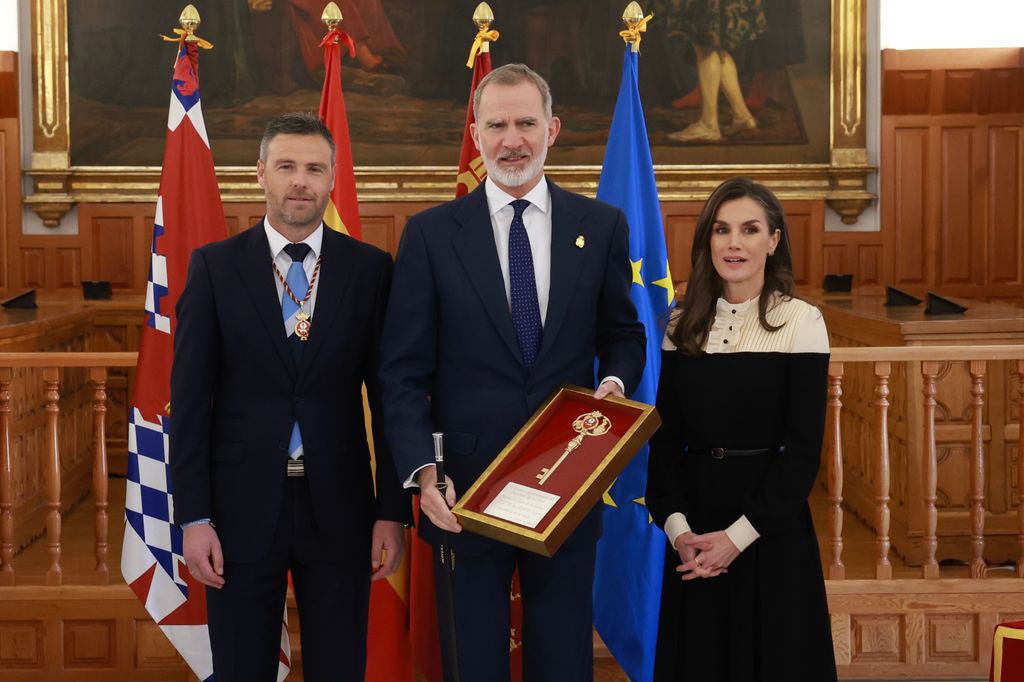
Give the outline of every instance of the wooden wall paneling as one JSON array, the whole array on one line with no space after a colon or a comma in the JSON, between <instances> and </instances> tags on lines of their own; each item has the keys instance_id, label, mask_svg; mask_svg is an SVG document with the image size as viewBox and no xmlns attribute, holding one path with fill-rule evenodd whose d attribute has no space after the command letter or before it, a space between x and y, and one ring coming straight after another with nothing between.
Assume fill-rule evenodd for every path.
<instances>
[{"instance_id":1,"label":"wooden wall paneling","mask_svg":"<svg viewBox=\"0 0 1024 682\"><path fill-rule=\"evenodd\" d=\"M822 232L822 275L831 274L854 274L854 286L874 285L888 283L892 278L885 273L883 254L883 234L878 231L870 232Z\"/></svg>"},{"instance_id":2,"label":"wooden wall paneling","mask_svg":"<svg viewBox=\"0 0 1024 682\"><path fill-rule=\"evenodd\" d=\"M824 201L792 201L783 203L790 231L794 276L797 286L820 288L824 273L822 255L824 228Z\"/></svg>"},{"instance_id":3,"label":"wooden wall paneling","mask_svg":"<svg viewBox=\"0 0 1024 682\"><path fill-rule=\"evenodd\" d=\"M263 218L265 210L265 203L261 202L245 202L243 203L225 203L224 207L225 219L228 235L234 235L250 227Z\"/></svg>"},{"instance_id":4,"label":"wooden wall paneling","mask_svg":"<svg viewBox=\"0 0 1024 682\"><path fill-rule=\"evenodd\" d=\"M920 181L928 178L929 148L929 135L926 126L908 126L893 129L889 140L894 157L892 163L892 177L887 182L891 187L889 194L891 210L888 221L883 213L882 228L893 237L893 248L889 249L889 257L893 259L892 269L896 285L923 284L929 280L928 258L926 241L927 237L931 199L930 187Z\"/></svg>"},{"instance_id":5,"label":"wooden wall paneling","mask_svg":"<svg viewBox=\"0 0 1024 682\"><path fill-rule=\"evenodd\" d=\"M663 222L668 258L673 281L677 283L689 281L691 272L691 264L690 255L697 222L702 206L701 202L662 202Z\"/></svg>"},{"instance_id":6,"label":"wooden wall paneling","mask_svg":"<svg viewBox=\"0 0 1024 682\"><path fill-rule=\"evenodd\" d=\"M7 292L11 287L9 276L14 267L14 260L18 256L12 252L10 235L21 231L21 181L19 125L18 70L17 52L0 51L0 226L0 292Z\"/></svg>"},{"instance_id":7,"label":"wooden wall paneling","mask_svg":"<svg viewBox=\"0 0 1024 682\"><path fill-rule=\"evenodd\" d=\"M1000 300L1024 306L1024 144L1024 48L883 51L883 94L880 206L887 269L891 267L894 284L919 294L933 288L947 295L983 300Z\"/></svg>"},{"instance_id":8,"label":"wooden wall paneling","mask_svg":"<svg viewBox=\"0 0 1024 682\"><path fill-rule=\"evenodd\" d=\"M21 288L48 288L46 261L46 254L43 248L24 247L20 250L21 264Z\"/></svg>"},{"instance_id":9,"label":"wooden wall paneling","mask_svg":"<svg viewBox=\"0 0 1024 682\"><path fill-rule=\"evenodd\" d=\"M135 222L130 214L122 216L101 216L94 218L91 226L93 238L93 279L110 281L113 287L119 289L131 289L135 283L133 250Z\"/></svg>"},{"instance_id":10,"label":"wooden wall paneling","mask_svg":"<svg viewBox=\"0 0 1024 682\"><path fill-rule=\"evenodd\" d=\"M392 203L360 203L360 216L363 233L363 240L395 255L406 223L410 217L435 205L434 202L396 202Z\"/></svg>"},{"instance_id":11,"label":"wooden wall paneling","mask_svg":"<svg viewBox=\"0 0 1024 682\"><path fill-rule=\"evenodd\" d=\"M81 260L81 249L76 247L55 248L56 261L55 275L56 289L79 289L82 281Z\"/></svg>"},{"instance_id":12,"label":"wooden wall paneling","mask_svg":"<svg viewBox=\"0 0 1024 682\"><path fill-rule=\"evenodd\" d=\"M951 69L939 73L943 76L941 82L941 101L939 105L942 112L947 114L966 113L971 113L977 110L980 103L980 96L983 86L984 72L977 69Z\"/></svg>"},{"instance_id":13,"label":"wooden wall paneling","mask_svg":"<svg viewBox=\"0 0 1024 682\"><path fill-rule=\"evenodd\" d=\"M989 128L987 141L988 159L987 176L992 179L993 186L988 194L988 209L989 219L985 231L988 238L988 282L1003 284L1024 284L1021 271L1024 239L1024 176L1021 169L1024 164L1024 125L1000 126Z\"/></svg>"},{"instance_id":14,"label":"wooden wall paneling","mask_svg":"<svg viewBox=\"0 0 1024 682\"><path fill-rule=\"evenodd\" d=\"M938 130L941 160L938 170L940 187L937 196L941 207L938 224L936 281L940 284L980 284L984 267L984 245L973 237L972 225L981 224L978 201L985 189L977 187L977 164L979 160L975 151L978 133L972 125L959 126L945 126ZM908 181L916 182L912 176Z\"/></svg>"},{"instance_id":15,"label":"wooden wall paneling","mask_svg":"<svg viewBox=\"0 0 1024 682\"><path fill-rule=\"evenodd\" d=\"M904 115L923 114L927 113L930 107L931 87L931 71L909 71L893 72L885 72L883 80L883 114Z\"/></svg>"},{"instance_id":16,"label":"wooden wall paneling","mask_svg":"<svg viewBox=\"0 0 1024 682\"><path fill-rule=\"evenodd\" d=\"M144 293L148 273L153 209L147 204L84 204L79 207L79 234L74 236L24 237L23 269L35 286L48 289L77 288L82 279L108 279L119 293ZM825 270L821 260L824 243L824 202L813 200L793 200L782 203L789 222L794 253L794 270L799 285L817 287ZM430 202L379 202L361 204L360 209L364 240L395 256L406 223L411 216L436 204ZM670 267L675 282L689 279L689 254L696 222L703 202L663 202L662 210ZM262 219L265 204L258 202L224 204L225 224L229 234L236 234ZM852 271L864 264L871 270L861 279L870 283L877 279L877 267L872 264L874 256L863 258L855 252L849 266Z\"/></svg>"}]
</instances>

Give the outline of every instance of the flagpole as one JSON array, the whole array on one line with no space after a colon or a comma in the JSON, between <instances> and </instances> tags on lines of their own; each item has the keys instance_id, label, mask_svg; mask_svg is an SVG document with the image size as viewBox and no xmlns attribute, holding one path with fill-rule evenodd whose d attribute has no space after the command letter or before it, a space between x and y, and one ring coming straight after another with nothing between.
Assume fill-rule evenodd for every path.
<instances>
[{"instance_id":1,"label":"flagpole","mask_svg":"<svg viewBox=\"0 0 1024 682\"><path fill-rule=\"evenodd\" d=\"M629 256L634 272L631 296L647 335L647 364L632 399L653 404L656 399L661 356L660 346L674 291L669 267L661 211L644 113L638 85L638 65L641 39L651 20L634 1L623 12L624 29L618 34L625 42L621 83L610 128L596 197L623 210L630 228ZM667 544L662 531L653 524L645 501L648 453L646 444L619 476L605 495L604 532L598 544L594 583L594 623L603 641L631 680L649 682L654 676L662 579Z\"/></svg>"}]
</instances>

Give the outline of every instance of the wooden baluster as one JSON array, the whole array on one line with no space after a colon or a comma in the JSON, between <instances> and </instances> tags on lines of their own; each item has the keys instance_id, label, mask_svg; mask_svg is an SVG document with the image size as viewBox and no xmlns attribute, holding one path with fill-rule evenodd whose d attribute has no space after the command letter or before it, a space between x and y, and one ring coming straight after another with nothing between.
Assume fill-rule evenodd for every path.
<instances>
[{"instance_id":1,"label":"wooden baluster","mask_svg":"<svg viewBox=\"0 0 1024 682\"><path fill-rule=\"evenodd\" d=\"M888 556L891 544L889 535L890 523L890 464L888 434L889 380L891 373L891 362L874 362L876 380L875 386L878 441L878 448L875 471L875 492L878 557L876 561L876 579L892 579L892 566Z\"/></svg>"},{"instance_id":2,"label":"wooden baluster","mask_svg":"<svg viewBox=\"0 0 1024 682\"><path fill-rule=\"evenodd\" d=\"M970 565L970 574L972 578L984 578L986 571L985 561L983 557L985 516L984 501L985 466L983 432L984 379L986 370L986 361L970 361L972 406L971 463L971 517L972 535L971 544L973 555Z\"/></svg>"},{"instance_id":3,"label":"wooden baluster","mask_svg":"<svg viewBox=\"0 0 1024 682\"><path fill-rule=\"evenodd\" d=\"M1024 360L1017 360L1016 364L1017 374L1018 408L1018 433L1017 472L1019 532L1018 538L1020 555L1017 562L1016 571L1018 577L1024 578Z\"/></svg>"},{"instance_id":4,"label":"wooden baluster","mask_svg":"<svg viewBox=\"0 0 1024 682\"><path fill-rule=\"evenodd\" d=\"M94 386L93 409L94 459L93 470L93 491L95 503L95 533L96 579L98 584L109 584L109 569L107 564L108 552L108 476L105 422L107 407L106 383L107 379L107 369L101 367L90 369L90 378Z\"/></svg>"},{"instance_id":5,"label":"wooden baluster","mask_svg":"<svg viewBox=\"0 0 1024 682\"><path fill-rule=\"evenodd\" d=\"M940 364L936 361L925 361L920 364L923 378L924 430L924 445L922 479L922 491L924 511L924 529L923 546L925 553L922 569L924 579L937 579L941 576L939 566L936 560L937 542L937 454L935 424L936 390L936 379Z\"/></svg>"},{"instance_id":6,"label":"wooden baluster","mask_svg":"<svg viewBox=\"0 0 1024 682\"><path fill-rule=\"evenodd\" d=\"M843 488L843 461L841 424L843 363L829 363L828 416L831 429L830 438L830 456L828 460L828 483L829 515L831 531L831 560L828 573L829 580L841 580L845 578L845 567L841 558L843 546L842 533L843 521L842 498Z\"/></svg>"},{"instance_id":7,"label":"wooden baluster","mask_svg":"<svg viewBox=\"0 0 1024 682\"><path fill-rule=\"evenodd\" d=\"M59 391L60 369L52 367L42 369L43 378L46 386L46 435L47 447L45 473L47 515L46 513L47 540L50 562L46 575L46 584L51 585L62 585L61 552L61 516L60 512L61 494L61 470L58 434L59 426Z\"/></svg>"},{"instance_id":8,"label":"wooden baluster","mask_svg":"<svg viewBox=\"0 0 1024 682\"><path fill-rule=\"evenodd\" d=\"M0 368L0 585L13 585L15 581L13 563L14 549L13 545L14 521L12 512L14 496L13 461L10 438L11 398L10 385L13 378L13 370L9 368Z\"/></svg>"}]
</instances>

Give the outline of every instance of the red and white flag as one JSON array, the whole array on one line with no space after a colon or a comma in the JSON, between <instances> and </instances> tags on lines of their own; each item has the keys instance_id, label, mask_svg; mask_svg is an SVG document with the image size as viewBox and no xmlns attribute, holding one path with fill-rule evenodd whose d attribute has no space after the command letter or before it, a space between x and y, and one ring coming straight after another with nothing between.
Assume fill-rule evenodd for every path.
<instances>
[{"instance_id":1,"label":"red and white flag","mask_svg":"<svg viewBox=\"0 0 1024 682\"><path fill-rule=\"evenodd\" d=\"M200 100L198 72L198 47L210 44L181 35L172 82L164 160L156 208L143 330L129 420L128 471L125 511L125 534L121 562L121 574L163 632L200 680L212 680L213 668L206 613L205 587L190 576L182 557L182 529L173 523L173 495L168 468L168 437L170 422L170 383L176 303L184 286L189 258L194 248L226 237L224 214ZM291 658L287 630L283 622L278 680L287 677Z\"/></svg>"}]
</instances>

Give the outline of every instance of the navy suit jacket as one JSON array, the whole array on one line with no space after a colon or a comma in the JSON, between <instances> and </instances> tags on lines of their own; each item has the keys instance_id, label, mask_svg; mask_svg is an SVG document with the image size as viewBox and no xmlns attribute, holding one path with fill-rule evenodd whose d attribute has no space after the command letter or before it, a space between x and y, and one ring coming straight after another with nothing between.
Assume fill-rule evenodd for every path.
<instances>
[{"instance_id":1,"label":"navy suit jacket","mask_svg":"<svg viewBox=\"0 0 1024 682\"><path fill-rule=\"evenodd\" d=\"M628 226L621 210L568 192L549 182L552 215L551 274L548 306L539 354L531 371L524 366L516 337L497 253L484 186L456 200L422 212L408 220L399 248L382 345L380 374L383 396L386 434L402 481L418 468L433 461L432 431L444 431L446 471L460 497L536 410L563 383L594 386L596 357L599 377L615 375L624 381L627 396L638 386L645 360L645 334L630 298L632 274L628 253ZM595 541L600 533L600 514L596 511L568 541ZM468 532L451 538L456 551L481 551L488 541ZM441 535L425 516L420 516L421 535L436 543Z\"/></svg>"},{"instance_id":2,"label":"navy suit jacket","mask_svg":"<svg viewBox=\"0 0 1024 682\"><path fill-rule=\"evenodd\" d=\"M376 418L373 427L377 473L376 496L364 423L362 386L365 382L372 411L379 417L378 348L392 271L391 256L376 248L324 228L322 258L311 332L300 366L296 366L288 345L263 222L235 236L197 249L191 257L186 284L176 308L170 439L170 464L176 524L209 517L214 522L227 561L254 561L268 551L278 518L286 473L287 446L294 419L299 422L303 442L306 476L326 559L366 561L372 524L377 518L409 522L409 502L402 489Z\"/></svg>"}]
</instances>

